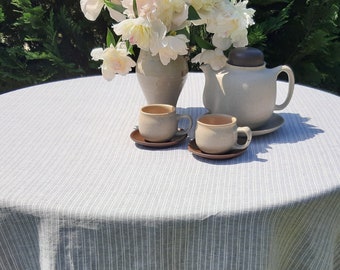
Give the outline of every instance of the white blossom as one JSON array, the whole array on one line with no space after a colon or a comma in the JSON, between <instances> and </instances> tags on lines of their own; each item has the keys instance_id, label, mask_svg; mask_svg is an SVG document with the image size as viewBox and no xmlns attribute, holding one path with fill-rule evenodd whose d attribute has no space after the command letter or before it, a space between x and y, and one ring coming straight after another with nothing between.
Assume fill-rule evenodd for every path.
<instances>
[{"instance_id":1,"label":"white blossom","mask_svg":"<svg viewBox=\"0 0 340 270\"><path fill-rule=\"evenodd\" d=\"M104 6L106 7L104 0L80 0L80 3L81 9L84 15L87 19L91 21L95 21L99 15ZM117 21L121 21L125 19L126 18L124 14L122 14L119 12L108 7L107 6L110 15L113 19ZM120 1L118 0L111 0L111 2L117 5L121 5Z\"/></svg>"},{"instance_id":2,"label":"white blossom","mask_svg":"<svg viewBox=\"0 0 340 270\"><path fill-rule=\"evenodd\" d=\"M114 31L117 35L121 35L123 40L128 40L132 45L136 45L141 49L145 50L149 50L150 46L151 32L151 23L146 19L142 17L137 17L139 18L131 19L127 19L113 26Z\"/></svg>"},{"instance_id":3,"label":"white blossom","mask_svg":"<svg viewBox=\"0 0 340 270\"><path fill-rule=\"evenodd\" d=\"M148 51L154 56L158 55L163 65L167 65L172 60L176 60L179 55L187 55L189 39L179 31L191 29L186 27L192 24L205 26L205 30L213 36L211 42L215 50L200 48L202 52L192 59L193 62L208 64L215 70L221 69L226 63L224 52L232 46L237 47L245 47L248 43L248 27L253 24L254 9L247 8L248 1L236 0L108 0L115 5L111 5L103 0L80 0L81 9L87 19L95 20L103 8L108 10L109 14L116 21L112 27L115 33L124 41L128 41L132 45L136 45L140 50ZM116 74L127 74L136 64L129 56L124 43L122 42L115 47L93 49L91 53L93 60L103 60L101 67L103 76L110 81ZM191 5L196 11L200 18L189 22L189 9ZM116 6L121 8L115 10Z\"/></svg>"},{"instance_id":4,"label":"white blossom","mask_svg":"<svg viewBox=\"0 0 340 270\"><path fill-rule=\"evenodd\" d=\"M104 6L104 1L102 0L80 0L80 3L81 9L84 15L88 20L95 21L99 15L101 11Z\"/></svg>"},{"instance_id":5,"label":"white blossom","mask_svg":"<svg viewBox=\"0 0 340 270\"><path fill-rule=\"evenodd\" d=\"M171 36L166 36L158 42L153 43L151 47L150 48L152 55L154 55L159 54L160 60L161 61L163 65L167 65L170 61L171 60L176 60L179 54L180 55L186 55L187 53L187 47L186 43L189 41L186 37L185 35L179 34L181 35Z\"/></svg>"},{"instance_id":6,"label":"white blossom","mask_svg":"<svg viewBox=\"0 0 340 270\"><path fill-rule=\"evenodd\" d=\"M232 42L231 38L227 37L219 37L218 35L214 34L212 38L212 44L217 48L223 51L229 49L232 44Z\"/></svg>"},{"instance_id":7,"label":"white blossom","mask_svg":"<svg viewBox=\"0 0 340 270\"><path fill-rule=\"evenodd\" d=\"M101 60L103 61L101 68L102 74L105 79L109 81L113 79L116 74L125 75L131 71L133 67L137 64L128 56L128 52L126 46L124 42L119 42L116 47L112 45L106 49L98 48L93 49L91 53L92 59L96 61Z\"/></svg>"},{"instance_id":8,"label":"white blossom","mask_svg":"<svg viewBox=\"0 0 340 270\"><path fill-rule=\"evenodd\" d=\"M213 70L218 70L225 66L227 59L222 50L221 50L217 48L214 50L202 50L202 52L194 57L192 60L192 62L196 63L205 64L209 64Z\"/></svg>"}]
</instances>

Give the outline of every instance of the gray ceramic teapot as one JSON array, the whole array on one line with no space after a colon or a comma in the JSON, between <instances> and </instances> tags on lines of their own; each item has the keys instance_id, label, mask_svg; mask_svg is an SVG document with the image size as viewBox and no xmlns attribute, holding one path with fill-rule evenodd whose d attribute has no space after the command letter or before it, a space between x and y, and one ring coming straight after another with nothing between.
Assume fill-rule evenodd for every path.
<instances>
[{"instance_id":1,"label":"gray ceramic teapot","mask_svg":"<svg viewBox=\"0 0 340 270\"><path fill-rule=\"evenodd\" d=\"M236 116L238 126L248 126L253 129L257 128L266 123L272 115L274 110L283 110L289 103L293 94L295 80L293 72L288 66L284 65L269 69L265 67L263 53L259 50L248 46L243 48L235 48L230 52L226 66L220 70L215 71L208 65L202 65L201 68L205 75L205 83L203 97L204 106L208 109L210 113L219 113L228 114ZM288 77L288 91L285 100L280 104L276 104L277 92L276 82L278 75L282 72L286 73Z\"/></svg>"}]
</instances>

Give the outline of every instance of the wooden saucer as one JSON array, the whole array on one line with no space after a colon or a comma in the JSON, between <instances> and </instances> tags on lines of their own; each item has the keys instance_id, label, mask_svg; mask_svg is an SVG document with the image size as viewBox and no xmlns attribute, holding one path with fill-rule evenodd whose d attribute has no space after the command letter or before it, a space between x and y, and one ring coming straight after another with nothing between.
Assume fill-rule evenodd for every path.
<instances>
[{"instance_id":1,"label":"wooden saucer","mask_svg":"<svg viewBox=\"0 0 340 270\"><path fill-rule=\"evenodd\" d=\"M149 147L156 148L164 148L173 146L178 144L182 142L187 136L187 134L181 135L176 135L168 141L162 142L152 142L145 140L143 136L140 133L138 129L136 129L130 134L130 138L137 144Z\"/></svg>"},{"instance_id":2,"label":"wooden saucer","mask_svg":"<svg viewBox=\"0 0 340 270\"><path fill-rule=\"evenodd\" d=\"M232 150L222 154L210 154L203 152L199 149L194 138L194 140L190 141L189 145L188 146L188 150L193 153L193 154L207 159L218 160L230 159L239 156L244 153L247 149L237 150Z\"/></svg>"}]
</instances>

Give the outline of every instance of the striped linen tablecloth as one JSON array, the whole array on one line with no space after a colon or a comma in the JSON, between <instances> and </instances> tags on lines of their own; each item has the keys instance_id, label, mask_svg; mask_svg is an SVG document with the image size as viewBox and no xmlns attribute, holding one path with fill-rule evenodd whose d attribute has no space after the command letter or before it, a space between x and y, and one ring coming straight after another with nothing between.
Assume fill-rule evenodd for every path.
<instances>
[{"instance_id":1,"label":"striped linen tablecloth","mask_svg":"<svg viewBox=\"0 0 340 270\"><path fill-rule=\"evenodd\" d=\"M276 113L285 120L284 126L269 134L255 137L247 151L237 158L226 160L209 160L192 154L187 147L195 132L192 128L187 139L174 147L162 149L151 149L135 144L129 136L138 123L138 110L145 102L135 75L119 76L109 83L100 76L61 81L31 87L0 95L0 270L37 270L130 269L180 270L184 269L237 270L315 269L319 270L340 269L340 97L319 90L297 85L291 102L285 110ZM177 112L190 114L194 120L206 112L202 103L204 77L202 73L190 73L179 100ZM283 98L288 84L278 82L278 99Z\"/></svg>"}]
</instances>

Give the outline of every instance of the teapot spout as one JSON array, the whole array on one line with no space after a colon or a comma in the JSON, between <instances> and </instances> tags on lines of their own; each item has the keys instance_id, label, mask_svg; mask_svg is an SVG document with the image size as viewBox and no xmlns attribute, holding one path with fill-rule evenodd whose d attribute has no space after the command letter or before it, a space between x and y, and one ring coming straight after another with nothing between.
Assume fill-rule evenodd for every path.
<instances>
[{"instance_id":1,"label":"teapot spout","mask_svg":"<svg viewBox=\"0 0 340 270\"><path fill-rule=\"evenodd\" d=\"M201 66L200 67L204 74L205 78L205 82L203 94L203 103L205 107L209 112L213 113L218 112L218 108L221 101L220 96L223 91L221 88L221 84L219 83L219 79L218 72L217 72L211 68L211 66L206 64Z\"/></svg>"},{"instance_id":2,"label":"teapot spout","mask_svg":"<svg viewBox=\"0 0 340 270\"><path fill-rule=\"evenodd\" d=\"M205 80L208 81L209 81L213 78L216 78L216 72L212 69L210 65L206 64L204 64L200 66L200 68L203 72L205 76Z\"/></svg>"},{"instance_id":3,"label":"teapot spout","mask_svg":"<svg viewBox=\"0 0 340 270\"><path fill-rule=\"evenodd\" d=\"M210 71L211 69L210 65L204 64L200 66L200 69L205 73Z\"/></svg>"}]
</instances>

